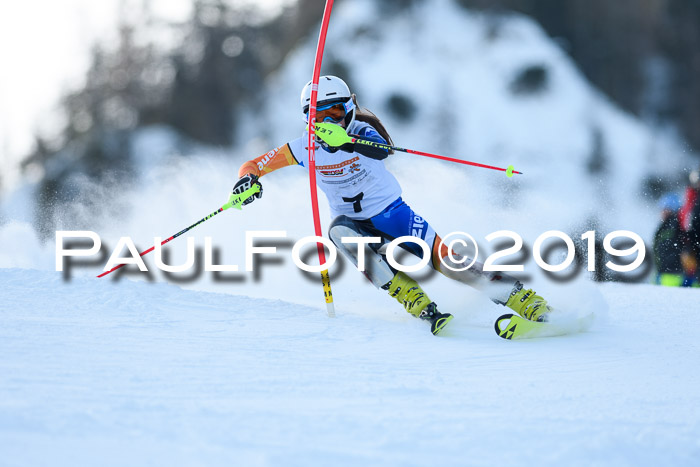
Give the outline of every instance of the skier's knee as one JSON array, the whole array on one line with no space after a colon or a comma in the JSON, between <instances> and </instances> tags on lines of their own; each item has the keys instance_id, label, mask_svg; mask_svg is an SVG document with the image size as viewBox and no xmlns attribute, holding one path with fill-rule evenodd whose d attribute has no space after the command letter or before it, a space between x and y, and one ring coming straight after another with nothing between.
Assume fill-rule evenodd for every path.
<instances>
[{"instance_id":1,"label":"skier's knee","mask_svg":"<svg viewBox=\"0 0 700 467\"><path fill-rule=\"evenodd\" d=\"M334 219L329 228L329 237L338 248L341 248L343 237L352 236L358 237L363 236L358 225L350 218L342 214Z\"/></svg>"},{"instance_id":2,"label":"skier's knee","mask_svg":"<svg viewBox=\"0 0 700 467\"><path fill-rule=\"evenodd\" d=\"M346 216L339 216L334 220L329 228L329 237L331 240L341 252L356 262L357 259L355 253L348 249L346 244L342 242L342 238L347 237L359 237L363 236L356 224L351 219Z\"/></svg>"},{"instance_id":3,"label":"skier's knee","mask_svg":"<svg viewBox=\"0 0 700 467\"><path fill-rule=\"evenodd\" d=\"M342 243L343 237L361 237L376 236L369 230L364 228L356 221L346 216L339 216L334 220L329 228L329 237L340 251L352 262L355 267L358 267L358 257L360 245L350 243ZM365 257L363 274L378 288L387 283L392 279L395 273L382 257L370 246L368 254Z\"/></svg>"}]
</instances>

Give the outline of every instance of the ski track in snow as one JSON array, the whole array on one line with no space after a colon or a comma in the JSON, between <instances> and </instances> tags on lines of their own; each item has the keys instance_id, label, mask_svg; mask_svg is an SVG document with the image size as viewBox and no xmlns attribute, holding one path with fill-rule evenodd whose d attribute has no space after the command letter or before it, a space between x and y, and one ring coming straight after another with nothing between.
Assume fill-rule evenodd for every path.
<instances>
[{"instance_id":1,"label":"ski track in snow","mask_svg":"<svg viewBox=\"0 0 700 467\"><path fill-rule=\"evenodd\" d=\"M700 353L695 333L700 324L700 314L687 305L697 302L697 291L613 284L598 287L610 305L609 319L580 335L512 342L499 339L490 326L478 324L459 311L443 337L430 336L426 323L413 319L389 319L376 313L355 314L339 305L339 318L329 320L322 309L272 300L184 290L172 285L125 281L117 283L80 277L66 284L58 273L19 269L0 269L0 465L495 465L697 465L700 460Z\"/></svg>"}]
</instances>

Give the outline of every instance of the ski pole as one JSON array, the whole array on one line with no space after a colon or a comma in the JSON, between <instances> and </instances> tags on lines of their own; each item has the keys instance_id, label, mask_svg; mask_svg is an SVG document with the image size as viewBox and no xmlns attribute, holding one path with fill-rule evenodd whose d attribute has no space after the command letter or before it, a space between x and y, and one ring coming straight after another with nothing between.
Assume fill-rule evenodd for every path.
<instances>
[{"instance_id":1,"label":"ski pole","mask_svg":"<svg viewBox=\"0 0 700 467\"><path fill-rule=\"evenodd\" d=\"M478 167L505 172L508 177L512 177L513 174L523 174L519 171L515 171L513 165L510 165L506 168L497 167L478 163L455 158L427 153L425 152L388 145L362 139L354 135L348 135L342 127L329 122L316 123L316 128L318 133L323 133L327 138L331 138L331 140L336 147L346 143L357 143L382 149L398 151L448 161Z\"/></svg>"},{"instance_id":2,"label":"ski pole","mask_svg":"<svg viewBox=\"0 0 700 467\"><path fill-rule=\"evenodd\" d=\"M233 207L235 209L241 210L242 203L256 193L260 191L260 186L256 184L250 188L239 194L231 194L227 203L218 209L202 219L161 242L161 246L180 236L221 212ZM126 264L119 264L113 268L98 275L97 277L100 278L124 266ZM154 250L155 246L151 247L138 255L143 256Z\"/></svg>"}]
</instances>

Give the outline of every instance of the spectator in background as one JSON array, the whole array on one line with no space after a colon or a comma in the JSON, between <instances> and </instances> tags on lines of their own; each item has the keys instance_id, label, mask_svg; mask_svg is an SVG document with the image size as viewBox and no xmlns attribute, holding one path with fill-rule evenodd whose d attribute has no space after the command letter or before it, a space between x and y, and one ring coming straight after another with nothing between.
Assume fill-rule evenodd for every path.
<instances>
[{"instance_id":1,"label":"spectator in background","mask_svg":"<svg viewBox=\"0 0 700 467\"><path fill-rule=\"evenodd\" d=\"M690 183L686 190L686 197L685 202L679 213L679 219L683 237L683 247L681 255L681 260L685 278L683 286L700 286L698 263L700 256L700 169L691 171L689 179Z\"/></svg>"},{"instance_id":2,"label":"spectator in background","mask_svg":"<svg viewBox=\"0 0 700 467\"><path fill-rule=\"evenodd\" d=\"M681 261L682 240L683 238L679 218L679 211L681 207L681 199L676 193L669 193L662 197L660 203L662 221L655 234L653 244L654 259L657 272L656 283L660 285L678 287L684 284L684 276Z\"/></svg>"}]
</instances>

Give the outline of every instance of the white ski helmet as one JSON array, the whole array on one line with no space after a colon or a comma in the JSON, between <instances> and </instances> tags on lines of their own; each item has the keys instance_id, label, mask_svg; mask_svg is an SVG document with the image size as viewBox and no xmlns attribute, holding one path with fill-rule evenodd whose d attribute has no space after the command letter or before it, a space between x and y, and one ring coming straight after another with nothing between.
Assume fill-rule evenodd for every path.
<instances>
[{"instance_id":1,"label":"white ski helmet","mask_svg":"<svg viewBox=\"0 0 700 467\"><path fill-rule=\"evenodd\" d=\"M345 119L346 128L349 128L350 124L355 120L355 106L353 98L348 86L343 80L335 76L327 75L319 77L317 100L317 112L322 106L335 103L341 103L344 105L346 114ZM311 96L312 81L309 81L302 90L300 98L302 113L307 114L309 109Z\"/></svg>"}]
</instances>

